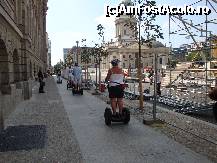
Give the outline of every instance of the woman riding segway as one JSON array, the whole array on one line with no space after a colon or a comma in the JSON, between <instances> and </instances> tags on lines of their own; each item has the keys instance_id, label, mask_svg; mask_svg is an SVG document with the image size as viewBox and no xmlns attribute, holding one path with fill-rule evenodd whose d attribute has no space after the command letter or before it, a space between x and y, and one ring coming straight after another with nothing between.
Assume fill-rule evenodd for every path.
<instances>
[{"instance_id":1,"label":"woman riding segway","mask_svg":"<svg viewBox=\"0 0 217 163\"><path fill-rule=\"evenodd\" d=\"M123 78L124 80L124 74L122 70L118 65L120 61L117 59L115 59L111 61L112 67L113 68L109 69L107 75L105 79L106 82L109 82L109 86L108 89L109 93L109 97L111 101L111 105L113 113L114 116L121 115L123 110L123 105L124 87L123 88L124 84ZM117 112L117 105L119 109L119 115Z\"/></svg>"}]
</instances>

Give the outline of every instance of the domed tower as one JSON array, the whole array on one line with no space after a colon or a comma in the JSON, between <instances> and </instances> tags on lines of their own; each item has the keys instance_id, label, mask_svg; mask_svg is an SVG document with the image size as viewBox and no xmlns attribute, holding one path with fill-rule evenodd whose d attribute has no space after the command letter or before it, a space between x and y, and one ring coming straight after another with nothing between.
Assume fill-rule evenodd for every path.
<instances>
[{"instance_id":1,"label":"domed tower","mask_svg":"<svg viewBox=\"0 0 217 163\"><path fill-rule=\"evenodd\" d=\"M123 1L119 4L124 4L126 6L133 6L133 4L131 0L121 0Z\"/></svg>"},{"instance_id":2,"label":"domed tower","mask_svg":"<svg viewBox=\"0 0 217 163\"><path fill-rule=\"evenodd\" d=\"M116 30L116 38L120 44L129 44L135 42L135 32L128 26L126 26L130 23L128 22L134 23L132 24L136 25L136 19L127 15L123 14L125 15L121 15L120 17L116 18L115 22ZM132 4L131 0L122 0L122 3L121 1L120 5L123 4L126 6L133 6L133 2Z\"/></svg>"}]
</instances>

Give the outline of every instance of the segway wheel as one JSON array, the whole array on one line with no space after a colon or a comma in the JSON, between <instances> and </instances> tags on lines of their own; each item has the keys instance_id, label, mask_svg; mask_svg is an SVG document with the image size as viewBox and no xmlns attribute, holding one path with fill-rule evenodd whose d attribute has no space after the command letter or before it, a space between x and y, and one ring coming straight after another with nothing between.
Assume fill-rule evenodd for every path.
<instances>
[{"instance_id":1,"label":"segway wheel","mask_svg":"<svg viewBox=\"0 0 217 163\"><path fill-rule=\"evenodd\" d=\"M110 126L111 124L112 112L110 108L106 108L104 113L105 123L107 126Z\"/></svg>"},{"instance_id":2,"label":"segway wheel","mask_svg":"<svg viewBox=\"0 0 217 163\"><path fill-rule=\"evenodd\" d=\"M129 109L125 108L123 109L124 121L123 119L124 124L128 124L130 120L130 113Z\"/></svg>"}]
</instances>

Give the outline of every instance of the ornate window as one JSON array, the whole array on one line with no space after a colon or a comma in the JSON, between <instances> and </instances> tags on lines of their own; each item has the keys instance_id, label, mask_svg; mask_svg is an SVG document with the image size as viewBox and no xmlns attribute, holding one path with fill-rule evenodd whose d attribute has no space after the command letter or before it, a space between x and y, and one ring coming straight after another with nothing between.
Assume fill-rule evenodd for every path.
<instances>
[{"instance_id":1,"label":"ornate window","mask_svg":"<svg viewBox=\"0 0 217 163\"><path fill-rule=\"evenodd\" d=\"M159 58L159 64L162 64L162 58Z\"/></svg>"}]
</instances>

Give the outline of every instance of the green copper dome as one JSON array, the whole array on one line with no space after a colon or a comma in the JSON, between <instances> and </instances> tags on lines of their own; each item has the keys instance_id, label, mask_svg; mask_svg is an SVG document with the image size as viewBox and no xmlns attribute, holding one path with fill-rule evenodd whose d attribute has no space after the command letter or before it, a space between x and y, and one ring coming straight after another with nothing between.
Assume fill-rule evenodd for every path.
<instances>
[{"instance_id":1,"label":"green copper dome","mask_svg":"<svg viewBox=\"0 0 217 163\"><path fill-rule=\"evenodd\" d=\"M123 1L119 4L124 4L126 6L133 6L133 4L131 0L121 0Z\"/></svg>"}]
</instances>

